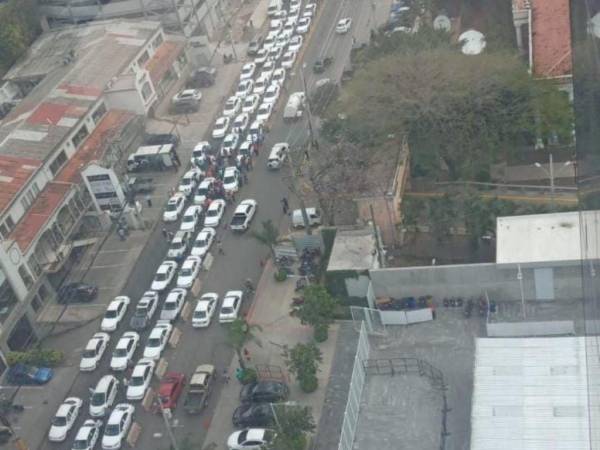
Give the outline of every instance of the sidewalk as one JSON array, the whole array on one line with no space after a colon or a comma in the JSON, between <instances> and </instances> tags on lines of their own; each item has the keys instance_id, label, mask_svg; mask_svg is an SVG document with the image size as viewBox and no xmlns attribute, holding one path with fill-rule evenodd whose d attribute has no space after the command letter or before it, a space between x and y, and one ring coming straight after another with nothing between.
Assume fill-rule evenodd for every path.
<instances>
[{"instance_id":1,"label":"sidewalk","mask_svg":"<svg viewBox=\"0 0 600 450\"><path fill-rule=\"evenodd\" d=\"M282 367L290 387L290 401L311 407L315 423L319 423L331 370L337 340L338 324L330 326L328 341L319 344L323 358L318 375L319 387L314 393L306 394L301 391L296 380L289 376L281 354L284 346L291 347L298 343L312 341L312 327L301 325L298 319L289 315L291 301L294 294L295 281L291 279L280 283L274 281L274 266L268 262L258 284L253 305L247 315L247 322L261 326L262 330L256 333L261 345L253 343L247 345L251 360L249 365L264 364ZM241 386L236 380L234 374L238 365L235 355L228 370L232 381L223 389L209 428L204 447L222 450L226 449L225 442L228 436L235 430L231 422L232 413L239 404L239 395Z\"/></svg>"}]
</instances>

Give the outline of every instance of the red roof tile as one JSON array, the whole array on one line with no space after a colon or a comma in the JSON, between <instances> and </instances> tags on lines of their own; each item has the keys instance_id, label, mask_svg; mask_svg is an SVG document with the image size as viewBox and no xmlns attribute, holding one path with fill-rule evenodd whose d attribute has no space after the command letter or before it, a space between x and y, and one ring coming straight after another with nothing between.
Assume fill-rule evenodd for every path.
<instances>
[{"instance_id":1,"label":"red roof tile","mask_svg":"<svg viewBox=\"0 0 600 450\"><path fill-rule=\"evenodd\" d=\"M165 41L161 45L147 62L145 68L149 73L151 80L155 87L156 87L171 67L174 61L178 58L182 51L184 46L183 42Z\"/></svg>"},{"instance_id":2,"label":"red roof tile","mask_svg":"<svg viewBox=\"0 0 600 450\"><path fill-rule=\"evenodd\" d=\"M15 196L27 183L31 177L41 165L40 161L29 158L23 158L5 155L0 155L0 212L4 210L11 202Z\"/></svg>"},{"instance_id":3,"label":"red roof tile","mask_svg":"<svg viewBox=\"0 0 600 450\"><path fill-rule=\"evenodd\" d=\"M22 219L18 223L16 227L11 234L10 238L16 241L22 252L25 252L32 243L42 228L53 215L58 207L62 204L65 197L72 187L72 184L51 182L47 184L43 190L38 196L33 204Z\"/></svg>"},{"instance_id":4,"label":"red roof tile","mask_svg":"<svg viewBox=\"0 0 600 450\"><path fill-rule=\"evenodd\" d=\"M101 159L103 156L111 139L122 130L125 125L134 117L134 114L125 111L115 110L110 110L105 116L86 140L83 145L60 172L55 180L61 182L78 183L80 180L80 169L92 161Z\"/></svg>"},{"instance_id":5,"label":"red roof tile","mask_svg":"<svg viewBox=\"0 0 600 450\"><path fill-rule=\"evenodd\" d=\"M102 93L102 89L92 86L79 85L69 84L64 84L59 86L59 90L60 89L64 90L67 94L78 95L88 97L99 97Z\"/></svg>"},{"instance_id":6,"label":"red roof tile","mask_svg":"<svg viewBox=\"0 0 600 450\"><path fill-rule=\"evenodd\" d=\"M45 102L38 106L27 120L28 123L46 125L57 125L66 112L70 105L62 104L56 104Z\"/></svg>"},{"instance_id":7,"label":"red roof tile","mask_svg":"<svg viewBox=\"0 0 600 450\"><path fill-rule=\"evenodd\" d=\"M533 76L538 77L558 77L572 74L571 44L570 17L569 0L532 0L532 40L533 62Z\"/></svg>"}]
</instances>

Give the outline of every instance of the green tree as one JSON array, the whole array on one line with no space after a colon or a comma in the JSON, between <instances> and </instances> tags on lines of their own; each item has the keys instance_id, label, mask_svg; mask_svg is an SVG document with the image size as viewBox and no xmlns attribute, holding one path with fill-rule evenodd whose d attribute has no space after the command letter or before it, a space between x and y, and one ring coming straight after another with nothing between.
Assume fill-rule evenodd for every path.
<instances>
[{"instance_id":1,"label":"green tree","mask_svg":"<svg viewBox=\"0 0 600 450\"><path fill-rule=\"evenodd\" d=\"M303 392L309 393L315 391L318 386L318 380L316 374L319 369L317 364L322 362L322 353L313 341L307 344L297 343L291 350L286 347L282 354L288 368L289 372L295 375Z\"/></svg>"},{"instance_id":2,"label":"green tree","mask_svg":"<svg viewBox=\"0 0 600 450\"><path fill-rule=\"evenodd\" d=\"M262 329L259 325L253 324L248 324L244 318L237 318L227 327L227 340L229 344L234 350L237 356L239 365L242 369L246 369L245 361L242 355L242 351L245 345L250 342L254 342L261 347L261 343L255 333L257 331L262 331Z\"/></svg>"},{"instance_id":3,"label":"green tree","mask_svg":"<svg viewBox=\"0 0 600 450\"><path fill-rule=\"evenodd\" d=\"M322 342L326 340L328 336L328 326L333 323L335 310L338 303L336 299L321 285L312 285L304 288L304 303L298 308L297 315L302 324L307 324L313 327L314 333L314 337L317 342Z\"/></svg>"},{"instance_id":4,"label":"green tree","mask_svg":"<svg viewBox=\"0 0 600 450\"><path fill-rule=\"evenodd\" d=\"M301 406L280 404L273 404L276 417L276 425L275 427L276 435L273 441L268 444L267 448L270 450L305 450L307 442L307 433L313 433L316 427L312 413L310 408Z\"/></svg>"},{"instance_id":5,"label":"green tree","mask_svg":"<svg viewBox=\"0 0 600 450\"><path fill-rule=\"evenodd\" d=\"M5 71L9 69L16 60L26 52L28 47L38 34L40 30L38 22L36 2L32 0L12 0L0 6L0 71Z\"/></svg>"},{"instance_id":6,"label":"green tree","mask_svg":"<svg viewBox=\"0 0 600 450\"><path fill-rule=\"evenodd\" d=\"M262 222L262 229L259 231L252 231L251 235L260 242L269 248L272 257L274 258L274 246L277 244L279 236L279 231L270 219Z\"/></svg>"},{"instance_id":7,"label":"green tree","mask_svg":"<svg viewBox=\"0 0 600 450\"><path fill-rule=\"evenodd\" d=\"M454 211L455 207L455 203L449 195L445 194L442 198L434 198L429 200L426 209L430 231L439 243L442 241L450 234L450 229L455 223L456 212Z\"/></svg>"}]
</instances>

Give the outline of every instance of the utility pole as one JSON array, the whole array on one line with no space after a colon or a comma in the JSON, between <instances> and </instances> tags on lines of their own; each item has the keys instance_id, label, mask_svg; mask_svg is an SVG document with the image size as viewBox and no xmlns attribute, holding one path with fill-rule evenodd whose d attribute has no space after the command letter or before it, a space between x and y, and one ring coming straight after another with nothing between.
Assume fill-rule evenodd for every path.
<instances>
[{"instance_id":1,"label":"utility pole","mask_svg":"<svg viewBox=\"0 0 600 450\"><path fill-rule=\"evenodd\" d=\"M293 158L293 151L291 148L288 154L288 159L291 171L291 191L295 194L299 201L301 211L304 225L307 235L312 235L312 230L310 226L310 223L303 196L299 188L296 170L300 171L300 165L297 170Z\"/></svg>"},{"instance_id":2,"label":"utility pole","mask_svg":"<svg viewBox=\"0 0 600 450\"><path fill-rule=\"evenodd\" d=\"M171 446L173 450L179 450L178 444L173 433L171 425L169 421L169 417L167 417L167 413L165 408L163 408L162 400L158 394L157 397L161 413L161 415L163 418L167 432L169 438L171 442Z\"/></svg>"}]
</instances>

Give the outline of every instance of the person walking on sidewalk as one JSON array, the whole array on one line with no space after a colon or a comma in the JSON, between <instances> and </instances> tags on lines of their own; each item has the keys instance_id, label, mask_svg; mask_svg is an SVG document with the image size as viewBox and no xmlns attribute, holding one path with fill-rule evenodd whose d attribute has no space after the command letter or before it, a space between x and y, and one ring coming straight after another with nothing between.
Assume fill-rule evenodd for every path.
<instances>
[{"instance_id":1,"label":"person walking on sidewalk","mask_svg":"<svg viewBox=\"0 0 600 450\"><path fill-rule=\"evenodd\" d=\"M286 197L283 197L281 201L282 205L282 207L284 215L287 215L289 210L289 205L288 201Z\"/></svg>"},{"instance_id":2,"label":"person walking on sidewalk","mask_svg":"<svg viewBox=\"0 0 600 450\"><path fill-rule=\"evenodd\" d=\"M217 243L218 254L225 255L225 252L224 252L221 239L219 239L218 238Z\"/></svg>"},{"instance_id":3,"label":"person walking on sidewalk","mask_svg":"<svg viewBox=\"0 0 600 450\"><path fill-rule=\"evenodd\" d=\"M147 196L146 194L146 198L147 206L150 208L152 208L153 203L152 202L152 197L148 194Z\"/></svg>"},{"instance_id":4,"label":"person walking on sidewalk","mask_svg":"<svg viewBox=\"0 0 600 450\"><path fill-rule=\"evenodd\" d=\"M163 238L164 236L165 240L168 240L169 236L168 231L164 226L162 229Z\"/></svg>"}]
</instances>

